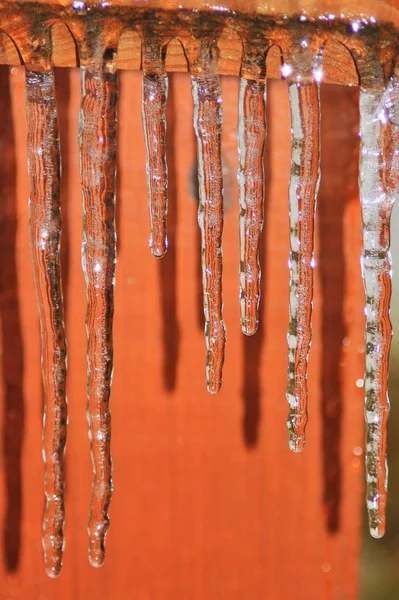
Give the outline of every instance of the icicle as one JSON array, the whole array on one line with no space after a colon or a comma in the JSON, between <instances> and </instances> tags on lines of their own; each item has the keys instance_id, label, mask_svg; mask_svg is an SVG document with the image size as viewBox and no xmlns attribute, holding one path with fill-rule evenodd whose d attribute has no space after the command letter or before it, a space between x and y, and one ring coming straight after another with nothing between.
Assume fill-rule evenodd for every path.
<instances>
[{"instance_id":1,"label":"icicle","mask_svg":"<svg viewBox=\"0 0 399 600\"><path fill-rule=\"evenodd\" d=\"M238 141L239 153L239 169L238 174L240 205L239 227L240 231L240 293L241 329L247 336L256 333L259 321L258 312L260 297L260 277L259 248L263 224L264 202L264 175L263 158L266 130L266 83L255 80L248 80L242 77L240 82L239 105Z\"/></svg>"},{"instance_id":2,"label":"icicle","mask_svg":"<svg viewBox=\"0 0 399 600\"><path fill-rule=\"evenodd\" d=\"M81 66L82 96L79 133L80 144L81 183L83 202L83 227L82 264L86 282L87 306L86 326L88 343L87 350L88 373L87 378L87 416L94 474L88 527L89 539L89 561L94 566L100 566L104 561L105 538L109 523L108 512L112 491L112 469L110 445L111 423L109 404L113 366L112 328L114 307L114 288L116 252L115 208L117 78L114 59L105 60L103 65Z\"/></svg>"},{"instance_id":3,"label":"icicle","mask_svg":"<svg viewBox=\"0 0 399 600\"><path fill-rule=\"evenodd\" d=\"M390 406L388 395L388 364L392 330L389 315L391 291L390 220L393 204L399 192L399 79L393 78L385 91L382 87L372 88L362 86L360 94L360 115L361 151L359 180L363 228L362 272L366 299L366 326L365 330L366 350L365 398L367 503L370 532L373 537L381 538L385 531L385 508L387 496L386 431Z\"/></svg>"},{"instance_id":4,"label":"icicle","mask_svg":"<svg viewBox=\"0 0 399 600\"><path fill-rule=\"evenodd\" d=\"M194 105L194 125L197 141L199 192L199 201L198 220L201 232L202 271L205 324L205 339L207 352L206 369L207 390L211 393L217 393L221 386L225 347L225 327L223 319L222 284L222 241L223 219L223 189L221 153L222 102L219 76L212 69L212 58L210 63L205 64L205 70L192 75L192 90Z\"/></svg>"},{"instance_id":5,"label":"icicle","mask_svg":"<svg viewBox=\"0 0 399 600\"><path fill-rule=\"evenodd\" d=\"M313 300L314 234L314 224L316 201L320 176L320 107L319 86L311 79L311 60L306 64L303 72L298 68L299 58L298 63L289 80L289 96L292 125L292 140L291 173L289 189L290 247L290 286L288 343L289 355L287 398L289 405L288 428L290 449L295 452L303 451L305 441L305 430L307 422L307 403L308 397L307 380L308 358L311 342L311 320ZM307 49L309 45L305 40L301 45Z\"/></svg>"},{"instance_id":6,"label":"icicle","mask_svg":"<svg viewBox=\"0 0 399 600\"><path fill-rule=\"evenodd\" d=\"M43 544L46 574L54 578L60 573L62 565L64 538L64 455L67 426L66 369L67 352L65 335L61 278L60 249L61 226L60 179L60 152L53 70L39 72L26 70L26 99L28 134L28 165L30 181L29 222L30 244L41 331L42 374L44 391L43 450L45 472L44 482L46 503L43 530Z\"/></svg>"},{"instance_id":7,"label":"icicle","mask_svg":"<svg viewBox=\"0 0 399 600\"><path fill-rule=\"evenodd\" d=\"M166 147L165 141L166 133L166 107L168 87L168 79L166 74L151 73L143 71L143 80L142 115L146 148L146 164L148 188L148 199L150 219L150 246L152 254L160 259L166 253L168 244L167 235L168 183L167 176Z\"/></svg>"}]
</instances>

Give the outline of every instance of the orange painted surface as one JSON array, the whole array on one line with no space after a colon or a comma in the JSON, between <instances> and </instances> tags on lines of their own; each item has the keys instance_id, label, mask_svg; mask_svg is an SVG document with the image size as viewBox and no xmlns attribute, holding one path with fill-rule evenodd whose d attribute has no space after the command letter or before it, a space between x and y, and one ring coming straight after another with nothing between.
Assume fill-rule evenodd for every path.
<instances>
[{"instance_id":1,"label":"orange painted surface","mask_svg":"<svg viewBox=\"0 0 399 600\"><path fill-rule=\"evenodd\" d=\"M115 324L115 368L112 400L114 477L115 484L105 566L96 571L88 565L86 527L91 481L91 468L85 418L85 294L80 262L81 214L77 146L77 116L80 92L78 70L58 71L60 125L63 151L64 275L69 353L66 530L64 570L56 581L44 575L40 537L43 505L41 442L41 389L38 324L27 240L27 189L23 70L13 69L8 81L8 71L1 67L1 96L0 311L2 346L0 361L0 420L2 444L0 462L0 599L53 600L129 599L142 600L289 600L353 600L357 598L361 508L363 500L362 461L353 451L363 444L362 390L355 386L363 371L363 296L359 267L360 227L357 184L357 122L356 89L329 86L323 90L323 181L319 198L314 336L310 362L310 419L305 453L293 455L287 446L285 389L287 362L286 331L288 319L288 230L287 197L290 140L287 91L284 82L272 82L269 88L269 138L266 160L268 176L263 274L262 328L251 340L240 333L238 294L238 206L236 176L237 79L224 79L225 121L223 150L225 165L224 299L228 341L223 390L217 398L206 394L205 385L198 233L195 194L195 151L190 84L186 74L171 77L168 128L170 189L169 250L163 261L155 261L148 248L148 224L143 139L140 110L141 74L127 71L120 75L118 215L118 255Z\"/></svg>"}]
</instances>

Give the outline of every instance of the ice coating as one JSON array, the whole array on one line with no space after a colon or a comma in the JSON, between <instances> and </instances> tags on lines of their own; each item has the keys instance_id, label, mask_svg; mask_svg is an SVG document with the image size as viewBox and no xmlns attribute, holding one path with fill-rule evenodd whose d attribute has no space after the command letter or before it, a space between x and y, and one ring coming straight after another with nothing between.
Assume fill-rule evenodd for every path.
<instances>
[{"instance_id":1,"label":"ice coating","mask_svg":"<svg viewBox=\"0 0 399 600\"><path fill-rule=\"evenodd\" d=\"M366 301L365 313L366 369L364 382L365 394L366 446L366 491L370 533L373 537L381 538L385 531L385 509L387 497L387 483L388 471L386 458L387 421L390 408L388 393L388 365L392 330L389 315L391 288L390 223L392 206L399 192L399 80L393 77L386 89L362 86L360 93L360 122L361 148L359 181L361 201L363 236L363 248L361 262Z\"/></svg>"},{"instance_id":2,"label":"ice coating","mask_svg":"<svg viewBox=\"0 0 399 600\"><path fill-rule=\"evenodd\" d=\"M111 418L109 405L113 367L113 353L112 330L114 306L114 290L116 255L115 200L117 111L117 79L114 61L104 61L103 66L93 65L81 67L82 94L79 129L80 149L81 182L83 205L83 226L82 263L86 284L87 306L86 322L87 334L87 416L94 476L92 488L88 528L89 538L89 561L94 566L100 566L104 561L105 538L109 522L108 512L112 491L112 468L110 442L111 432Z\"/></svg>"},{"instance_id":3,"label":"ice coating","mask_svg":"<svg viewBox=\"0 0 399 600\"><path fill-rule=\"evenodd\" d=\"M256 332L259 320L260 282L261 275L259 259L259 250L264 214L264 170L263 159L266 131L266 82L241 78L239 97L239 115L238 132L239 166L238 175L240 210L239 222L240 238L240 314L242 331L247 335L252 335Z\"/></svg>"},{"instance_id":4,"label":"ice coating","mask_svg":"<svg viewBox=\"0 0 399 600\"><path fill-rule=\"evenodd\" d=\"M150 221L150 246L152 254L160 259L166 253L168 244L167 233L168 187L166 153L166 108L168 88L168 79L166 75L155 74L143 72L143 81L142 114L146 149L146 163L148 190L148 198Z\"/></svg>"},{"instance_id":5,"label":"ice coating","mask_svg":"<svg viewBox=\"0 0 399 600\"><path fill-rule=\"evenodd\" d=\"M320 176L320 104L319 85L311 81L307 81L303 84L292 80L289 84L289 96L292 125L291 131L292 139L291 172L289 188L290 252L289 266L290 270L289 318L288 345L289 355L287 393L287 400L289 404L288 429L290 449L296 453L304 449L307 418L308 389L307 384L308 356L311 343L311 321L313 301L314 235L314 225L316 202Z\"/></svg>"},{"instance_id":6,"label":"ice coating","mask_svg":"<svg viewBox=\"0 0 399 600\"><path fill-rule=\"evenodd\" d=\"M60 253L61 227L60 172L60 150L53 70L38 72L26 70L26 103L28 134L27 146L30 189L29 212L29 225L30 245L41 332L41 357L44 394L43 443L45 506L42 541L46 574L54 578L61 572L64 541L64 456L67 428L66 372L67 355L62 294Z\"/></svg>"},{"instance_id":7,"label":"ice coating","mask_svg":"<svg viewBox=\"0 0 399 600\"><path fill-rule=\"evenodd\" d=\"M205 322L205 338L207 354L206 363L206 377L208 393L217 393L221 388L226 336L223 318L222 283L222 241L223 219L223 189L221 153L222 102L219 76L215 73L192 75L192 90L194 105L194 126L197 139L197 150L199 189L199 199L198 220L201 232L202 274Z\"/></svg>"}]
</instances>

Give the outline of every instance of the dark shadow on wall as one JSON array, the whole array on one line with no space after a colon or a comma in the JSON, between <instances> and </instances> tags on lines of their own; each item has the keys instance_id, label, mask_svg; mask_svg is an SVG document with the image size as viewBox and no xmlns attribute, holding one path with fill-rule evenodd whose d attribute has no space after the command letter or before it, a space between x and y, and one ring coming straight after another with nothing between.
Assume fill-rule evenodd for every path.
<instances>
[{"instance_id":1,"label":"dark shadow on wall","mask_svg":"<svg viewBox=\"0 0 399 600\"><path fill-rule=\"evenodd\" d=\"M196 260L196 305L197 327L203 333L205 325L205 320L203 302L202 264L201 235L201 231L198 222L198 210L195 213L195 237L196 235L195 245L197 249ZM197 157L190 174L190 188L192 191L192 195L198 208L199 202L198 169L197 166ZM197 140L194 140L196 150L197 148Z\"/></svg>"},{"instance_id":2,"label":"dark shadow on wall","mask_svg":"<svg viewBox=\"0 0 399 600\"><path fill-rule=\"evenodd\" d=\"M2 458L4 467L6 498L2 532L5 566L8 572L15 572L19 566L21 547L22 484L21 463L25 421L24 382L24 360L19 298L18 293L18 280L16 256L17 252L16 239L18 226L16 200L16 149L11 104L10 74L8 66L0 66L0 111L2 116L0 126L0 148L1 152L0 171L0 179L2 183L0 210L0 252L2 258L0 262L0 311L2 347L1 354L1 367L4 393L1 420Z\"/></svg>"},{"instance_id":3,"label":"dark shadow on wall","mask_svg":"<svg viewBox=\"0 0 399 600\"><path fill-rule=\"evenodd\" d=\"M257 446L259 439L259 429L261 421L262 379L261 365L262 353L266 340L265 316L264 303L266 296L267 277L266 246L267 225L270 202L271 143L271 131L274 126L269 102L266 109L268 133L266 137L264 160L265 186L264 199L264 223L260 248L261 284L261 297L259 311L259 325L256 333L249 337L242 334L243 370L243 378L241 395L243 403L242 433L244 442L248 449L252 449Z\"/></svg>"},{"instance_id":4,"label":"dark shadow on wall","mask_svg":"<svg viewBox=\"0 0 399 600\"><path fill-rule=\"evenodd\" d=\"M356 88L333 85L322 85L321 90L322 119L321 136L322 175L317 208L317 223L319 234L319 252L316 276L320 277L322 305L321 328L321 399L322 433L321 443L323 471L323 499L326 527L329 532L334 533L340 529L340 507L342 495L342 469L340 452L342 431L343 405L343 393L342 382L344 374L341 366L343 343L346 333L344 306L345 292L344 216L347 203L357 197L357 171L359 147L359 139L357 135L359 124L358 107L358 92Z\"/></svg>"},{"instance_id":5,"label":"dark shadow on wall","mask_svg":"<svg viewBox=\"0 0 399 600\"><path fill-rule=\"evenodd\" d=\"M158 268L160 283L160 300L162 319L163 360L162 375L164 386L167 391L172 392L176 386L177 371L179 356L179 348L180 330L177 313L177 239L178 217L177 186L177 179L175 149L175 121L177 117L175 108L175 81L172 73L169 77L167 112L166 148L168 171L168 219L167 223L168 241L168 250L165 256L158 260Z\"/></svg>"},{"instance_id":6,"label":"dark shadow on wall","mask_svg":"<svg viewBox=\"0 0 399 600\"><path fill-rule=\"evenodd\" d=\"M62 216L61 260L63 287L63 295L65 320L67 319L68 309L69 276L70 270L70 225L68 215L70 202L80 199L78 189L74 195L69 184L70 179L69 175L70 171L69 158L70 149L69 140L69 124L68 113L70 97L70 69L62 68L55 69L56 83L57 113L59 129L61 152L62 169L61 188Z\"/></svg>"},{"instance_id":7,"label":"dark shadow on wall","mask_svg":"<svg viewBox=\"0 0 399 600\"><path fill-rule=\"evenodd\" d=\"M122 212L122 200L123 196L121 193L121 160L120 153L118 150L116 157L116 173L115 192L116 198L115 221L116 233L117 255L120 251L122 242L121 233L121 224L120 220ZM118 78L118 97L120 98L123 92L123 79L120 75ZM118 118L117 127L117 148L119 148L118 140L120 135L120 129L122 126L121 120L122 119Z\"/></svg>"},{"instance_id":8,"label":"dark shadow on wall","mask_svg":"<svg viewBox=\"0 0 399 600\"><path fill-rule=\"evenodd\" d=\"M80 191L71 189L69 176L70 170L69 158L70 154L69 133L70 124L69 119L69 109L71 85L71 68L55 68L56 87L57 113L60 139L62 172L61 177L62 228L61 243L61 262L64 317L66 328L68 320L69 284L70 266L70 232L69 209L70 203L75 200L80 201ZM65 497L68 497L68 453L66 453L64 459Z\"/></svg>"},{"instance_id":9,"label":"dark shadow on wall","mask_svg":"<svg viewBox=\"0 0 399 600\"><path fill-rule=\"evenodd\" d=\"M244 442L248 449L256 447L259 440L259 429L261 421L261 401L262 397L261 388L262 375L261 370L261 357L266 338L266 332L264 322L264 313L260 310L260 317L258 329L255 335L249 337L242 334L243 367L243 377L242 392L243 407L242 432ZM260 259L262 273L261 286L261 304L266 295L266 283L265 236L264 230L261 246ZM267 205L267 194L265 200L265 216Z\"/></svg>"}]
</instances>

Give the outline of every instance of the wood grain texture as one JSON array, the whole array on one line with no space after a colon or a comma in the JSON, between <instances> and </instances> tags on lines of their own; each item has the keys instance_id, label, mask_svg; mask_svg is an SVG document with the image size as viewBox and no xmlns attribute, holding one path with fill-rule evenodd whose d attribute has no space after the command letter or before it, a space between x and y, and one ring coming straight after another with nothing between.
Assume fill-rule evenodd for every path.
<instances>
[{"instance_id":1,"label":"wood grain texture","mask_svg":"<svg viewBox=\"0 0 399 600\"><path fill-rule=\"evenodd\" d=\"M190 81L186 75L171 76L167 130L170 198L168 255L160 262L149 253L145 152L140 116L141 74L125 71L120 74L118 207L118 254L114 332L115 370L111 406L113 423L114 491L105 565L96 571L88 565L86 527L92 474L85 416L85 289L80 263L81 218L77 134L80 91L78 70L59 69L56 74L63 163L62 199L64 212L63 257L69 362L68 391L70 421L67 440L66 541L64 569L59 579L51 581L44 574L40 537L44 502L41 445L42 401L38 323L29 258L27 220L26 126L24 118L24 70L0 68L2 120L0 124L2 199L0 218L2 257L0 268L0 303L2 350L0 361L0 391L2 455L0 466L0 587L2 597L23 600L129 600L241 600L245 598L268 600L357 600L362 489L363 397L355 382L363 375L363 294L359 268L360 222L357 183L357 90L332 86L322 89L323 180L319 203L314 333L310 364L310 417L307 449L300 457L289 452L286 434L286 332L288 321L288 192L290 129L286 84L277 81L269 84L266 219L262 256L263 288L260 331L250 340L241 334L239 321L237 148L236 137L238 80L223 77L224 117L223 146L225 190L224 291L228 340L223 391L215 398L205 392L199 233L197 223L195 156Z\"/></svg>"},{"instance_id":2,"label":"wood grain texture","mask_svg":"<svg viewBox=\"0 0 399 600\"><path fill-rule=\"evenodd\" d=\"M220 23L226 23L218 38L218 73L229 75L238 75L241 67L242 51L242 42L232 26L235 20L242 18L254 24L257 35L264 25L260 24L256 27L257 19L269 19L280 29L290 22L298 22L300 14L307 23L301 23L305 31L307 27L326 27L331 33L326 34L326 38L332 37L340 22L350 28L350 23L358 20L362 34L368 29L372 32L381 28L388 28L395 40L395 32L399 27L399 0L386 0L382 1L368 0L360 6L356 0L324 0L316 3L308 0L286 0L277 3L236 0L219 3L215 6L193 0L182 2L150 0L142 0L131 5L125 0L118 0L100 5L93 1L84 3L87 15L92 16L96 13L101 21L109 10L120 11L127 24L119 43L118 69L141 69L141 41L138 33L128 28L140 24L137 28L144 27L154 10L163 10L163 22L171 24L172 29L177 16L185 10L205 17L218 18ZM0 3L0 29L12 35L20 53L5 33L0 34L0 63L18 65L24 57L36 52L35 39L37 23L31 17L31 0L26 0L18 4L18 10L12 8L17 5L16 0L9 0L8 4ZM41 0L36 3L44 12L47 29L51 28L53 51L52 63L57 66L77 66L79 53L74 39L65 22L75 33L80 31L80 18L73 14L70 0L61 0L51 3ZM324 82L358 85L358 76L351 57L339 41L344 40L337 35L337 40L327 45L324 62ZM174 38L178 37L175 30L170 36L166 67L168 71L187 72L187 61L181 44ZM272 78L281 78L281 55L276 52L270 62L267 77ZM118 17L112 17L114 25L118 22ZM29 26L33 27L32 32L26 32ZM376 48L376 44L371 43L370 48ZM253 34L249 33L247 39L251 39ZM390 62L390 55L385 61Z\"/></svg>"},{"instance_id":3,"label":"wood grain texture","mask_svg":"<svg viewBox=\"0 0 399 600\"><path fill-rule=\"evenodd\" d=\"M322 14L332 13L353 16L362 16L366 18L373 16L379 20L393 21L398 14L399 10L398 0L364 0L360 7L358 0L320 0L316 3L312 0L223 0L213 3L206 0L135 0L134 4L135 8L150 8L154 9L165 8L169 10L195 9L207 12L232 11L253 15L258 14L296 15L302 13L306 14L311 18L316 18ZM131 7L131 0L113 0L102 4L95 0L85 0L84 5L89 8L100 7L104 9L111 7ZM73 0L28 0L22 0L25 4L45 4L62 7L68 7L72 4ZM21 0L5 0L9 4L20 4Z\"/></svg>"},{"instance_id":4,"label":"wood grain texture","mask_svg":"<svg viewBox=\"0 0 399 600\"><path fill-rule=\"evenodd\" d=\"M343 45L337 42L330 42L327 46L324 59L325 82L350 85L358 85L358 77L354 63L349 53ZM230 31L225 31L218 41L219 54L218 59L218 73L226 75L239 75L240 71L242 49L240 40ZM66 26L62 24L57 24L52 27L53 60L54 66L75 66L79 65L76 45L72 36ZM132 31L125 31L122 35L119 43L117 62L119 69L139 70L141 66L141 41L139 35ZM181 43L177 40L172 40L168 45L166 61L166 70L170 72L186 72L188 68L187 61ZM13 43L7 35L0 33L0 64L21 65L21 59ZM271 53L267 73L268 78L281 79L281 58L280 53L277 48Z\"/></svg>"}]
</instances>

